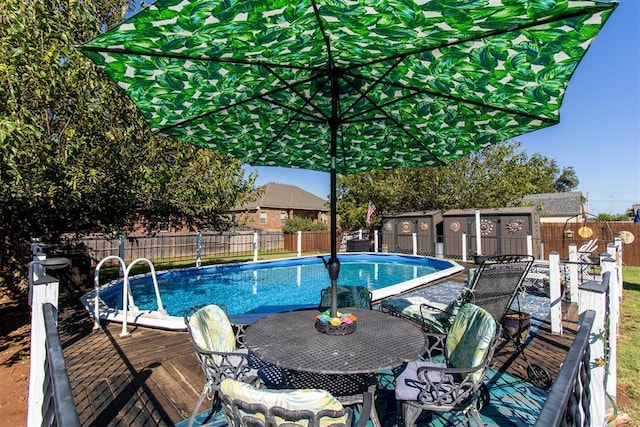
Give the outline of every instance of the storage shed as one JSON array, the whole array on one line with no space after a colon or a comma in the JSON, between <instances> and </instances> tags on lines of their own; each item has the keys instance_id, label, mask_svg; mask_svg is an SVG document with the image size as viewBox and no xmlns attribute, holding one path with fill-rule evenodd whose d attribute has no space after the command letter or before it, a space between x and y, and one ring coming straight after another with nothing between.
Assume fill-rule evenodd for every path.
<instances>
[{"instance_id":1,"label":"storage shed","mask_svg":"<svg viewBox=\"0 0 640 427\"><path fill-rule=\"evenodd\" d=\"M480 209L480 229L481 253L488 256L514 254L527 254L527 236L531 234L533 242L533 257L540 258L540 215L534 206L521 207L498 208L492 209ZM444 243L444 253L448 256L462 256L462 234L467 234L467 255L472 256L477 255L476 236L476 209L471 209L446 211L442 215Z\"/></svg>"},{"instance_id":2,"label":"storage shed","mask_svg":"<svg viewBox=\"0 0 640 427\"><path fill-rule=\"evenodd\" d=\"M435 246L438 236L442 234L442 216L441 211L437 210L413 212L392 215L383 215L382 220L381 247L383 251L405 253L412 253L413 249L413 233L416 233L417 243L417 252L420 254L432 255L436 253Z\"/></svg>"}]
</instances>

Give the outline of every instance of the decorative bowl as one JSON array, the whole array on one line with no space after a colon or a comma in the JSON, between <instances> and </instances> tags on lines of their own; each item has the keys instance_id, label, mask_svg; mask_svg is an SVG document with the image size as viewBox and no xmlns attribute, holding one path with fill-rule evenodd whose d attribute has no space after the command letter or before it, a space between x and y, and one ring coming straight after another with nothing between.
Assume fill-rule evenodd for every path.
<instances>
[{"instance_id":1,"label":"decorative bowl","mask_svg":"<svg viewBox=\"0 0 640 427\"><path fill-rule=\"evenodd\" d=\"M357 327L357 317L348 313L337 313L337 317L331 317L329 311L326 311L316 316L315 325L317 331L329 335L346 335L354 332Z\"/></svg>"}]
</instances>

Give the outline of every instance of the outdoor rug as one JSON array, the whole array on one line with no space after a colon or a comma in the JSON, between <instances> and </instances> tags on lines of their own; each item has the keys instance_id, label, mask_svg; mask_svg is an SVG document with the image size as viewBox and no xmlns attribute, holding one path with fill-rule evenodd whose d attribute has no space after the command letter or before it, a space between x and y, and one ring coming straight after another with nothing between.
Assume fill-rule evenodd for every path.
<instances>
[{"instance_id":1,"label":"outdoor rug","mask_svg":"<svg viewBox=\"0 0 640 427\"><path fill-rule=\"evenodd\" d=\"M507 426L522 427L534 425L547 396L548 391L537 388L527 381L495 370L488 370L486 383L490 391L490 398L489 405L482 409L481 414L482 421L489 426ZM381 391L378 397L381 415L382 422L385 427L394 427L395 423L395 398L392 390ZM428 426L439 427L460 425L463 421L462 415L452 413L441 415L428 415L418 422L418 426ZM201 425L210 415L210 409L200 413L196 418L195 426ZM218 420L225 426L221 413L217 413L212 420ZM187 427L188 419L175 425L175 427ZM373 425L370 421L367 425ZM356 413L356 418L360 415Z\"/></svg>"}]
</instances>

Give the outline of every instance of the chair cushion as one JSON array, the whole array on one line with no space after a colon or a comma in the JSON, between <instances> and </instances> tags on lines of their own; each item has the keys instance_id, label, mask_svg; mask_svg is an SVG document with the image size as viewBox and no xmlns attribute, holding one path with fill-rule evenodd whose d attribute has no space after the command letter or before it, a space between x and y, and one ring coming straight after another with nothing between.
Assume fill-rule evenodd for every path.
<instances>
[{"instance_id":1,"label":"chair cushion","mask_svg":"<svg viewBox=\"0 0 640 427\"><path fill-rule=\"evenodd\" d=\"M197 310L189 320L189 326L191 330L192 337L197 346L203 349L211 351L228 352L234 351L236 347L236 342L234 333L231 325L224 311L217 305L211 304ZM220 357L212 356L212 357L218 364Z\"/></svg>"},{"instance_id":2,"label":"chair cushion","mask_svg":"<svg viewBox=\"0 0 640 427\"><path fill-rule=\"evenodd\" d=\"M231 379L224 379L219 386L222 393L232 399L237 399L245 402L261 404L268 408L279 407L291 410L308 410L316 413L326 409L340 411L344 409L338 400L328 392L324 390L314 389L282 390L265 389L252 387L251 385ZM335 423L345 424L348 419L348 413L343 416L338 418L324 417L320 423L321 427L329 426ZM260 414L253 415L263 420L265 418ZM300 424L305 424L304 420L300 420ZM278 420L279 423L284 420Z\"/></svg>"},{"instance_id":3,"label":"chair cushion","mask_svg":"<svg viewBox=\"0 0 640 427\"><path fill-rule=\"evenodd\" d=\"M446 327L447 311L448 305L431 301L421 296L404 297L394 298L382 301L381 304L385 309L399 313L416 321L423 324L429 330L445 333ZM424 304L437 308L435 310L425 310L420 308Z\"/></svg>"},{"instance_id":4,"label":"chair cushion","mask_svg":"<svg viewBox=\"0 0 640 427\"><path fill-rule=\"evenodd\" d=\"M444 368L448 367L445 363L439 362L420 360L405 363L399 374L395 378L395 395L397 400L405 400L416 401L420 392L427 384L422 383L418 378L417 371L419 367L433 367ZM439 383L443 381L445 377L444 372L432 371L428 371L427 376L428 380L433 383Z\"/></svg>"},{"instance_id":5,"label":"chair cushion","mask_svg":"<svg viewBox=\"0 0 640 427\"><path fill-rule=\"evenodd\" d=\"M447 336L445 346L445 350L448 362L451 367L460 368L469 368L479 365L489 350L492 339L496 332L496 323L492 316L485 310L472 304L465 304L461 308L452 325ZM481 369L473 375L480 376L484 374Z\"/></svg>"}]
</instances>

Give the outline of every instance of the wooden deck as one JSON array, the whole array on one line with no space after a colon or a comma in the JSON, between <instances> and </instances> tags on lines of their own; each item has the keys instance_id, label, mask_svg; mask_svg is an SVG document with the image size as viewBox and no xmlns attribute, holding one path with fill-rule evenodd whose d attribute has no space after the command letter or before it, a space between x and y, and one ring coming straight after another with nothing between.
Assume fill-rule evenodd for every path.
<instances>
[{"instance_id":1,"label":"wooden deck","mask_svg":"<svg viewBox=\"0 0 640 427\"><path fill-rule=\"evenodd\" d=\"M121 324L109 323L102 330L92 331L93 323L83 308L74 306L66 309L63 304L60 312L59 329L67 366L81 423L85 426L171 426L189 417L204 383L203 377L187 332L163 331L133 326L129 327L130 337L120 338ZM538 363L546 367L555 378L577 331L577 310L575 306L568 306L565 311L564 335L551 334L548 322L542 327L526 350L527 356L532 363ZM526 364L522 356L516 353L512 344L504 343L499 346L494 359L494 368L526 380ZM463 281L465 275L459 275L452 279Z\"/></svg>"}]
</instances>

